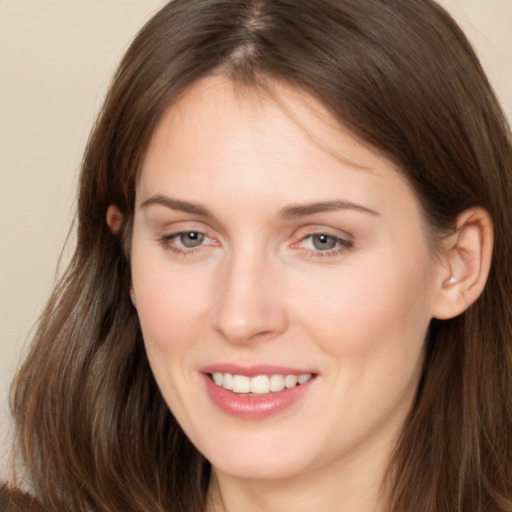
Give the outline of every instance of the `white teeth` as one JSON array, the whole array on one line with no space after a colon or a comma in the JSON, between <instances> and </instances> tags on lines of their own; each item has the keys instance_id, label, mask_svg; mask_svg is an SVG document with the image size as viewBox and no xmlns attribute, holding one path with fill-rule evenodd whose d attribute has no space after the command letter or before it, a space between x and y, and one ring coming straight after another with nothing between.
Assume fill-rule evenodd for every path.
<instances>
[{"instance_id":1,"label":"white teeth","mask_svg":"<svg viewBox=\"0 0 512 512\"><path fill-rule=\"evenodd\" d=\"M262 376L257 376L250 379L251 383L250 385L252 393L256 393L261 394L269 393L270 389L270 381L269 377L265 375L260 375Z\"/></svg>"},{"instance_id":2,"label":"white teeth","mask_svg":"<svg viewBox=\"0 0 512 512\"><path fill-rule=\"evenodd\" d=\"M270 391L274 392L278 392L283 390L285 387L285 377L282 375L272 375L270 379Z\"/></svg>"},{"instance_id":3,"label":"white teeth","mask_svg":"<svg viewBox=\"0 0 512 512\"><path fill-rule=\"evenodd\" d=\"M303 374L298 377L298 382L299 384L303 384L310 380L312 378L312 374Z\"/></svg>"},{"instance_id":4,"label":"white teeth","mask_svg":"<svg viewBox=\"0 0 512 512\"><path fill-rule=\"evenodd\" d=\"M212 374L212 378L216 385L227 390L231 390L235 393L242 394L267 394L271 392L278 392L284 390L285 388L289 389L307 382L313 377L311 373L299 375L283 375L279 374L267 375L259 375L254 377L250 377L243 375L234 375L227 373L216 372Z\"/></svg>"},{"instance_id":5,"label":"white teeth","mask_svg":"<svg viewBox=\"0 0 512 512\"><path fill-rule=\"evenodd\" d=\"M285 385L287 389L289 389L296 386L298 381L298 379L296 375L287 375L285 378Z\"/></svg>"},{"instance_id":6,"label":"white teeth","mask_svg":"<svg viewBox=\"0 0 512 512\"><path fill-rule=\"evenodd\" d=\"M233 388L233 375L228 373L227 373L223 375L223 382L222 386L227 390L232 390Z\"/></svg>"},{"instance_id":7,"label":"white teeth","mask_svg":"<svg viewBox=\"0 0 512 512\"><path fill-rule=\"evenodd\" d=\"M248 376L240 375L233 375L233 392L238 393L250 393L251 389L251 380Z\"/></svg>"}]
</instances>

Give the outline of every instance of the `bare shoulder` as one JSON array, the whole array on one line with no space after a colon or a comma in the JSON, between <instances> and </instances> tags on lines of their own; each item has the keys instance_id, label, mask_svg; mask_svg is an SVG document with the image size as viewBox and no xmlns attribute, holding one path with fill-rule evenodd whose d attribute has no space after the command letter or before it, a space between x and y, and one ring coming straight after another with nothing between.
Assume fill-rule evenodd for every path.
<instances>
[{"instance_id":1,"label":"bare shoulder","mask_svg":"<svg viewBox=\"0 0 512 512\"><path fill-rule=\"evenodd\" d=\"M0 483L0 512L47 512L47 510L33 497L29 494L17 488L11 487L4 483Z\"/></svg>"}]
</instances>

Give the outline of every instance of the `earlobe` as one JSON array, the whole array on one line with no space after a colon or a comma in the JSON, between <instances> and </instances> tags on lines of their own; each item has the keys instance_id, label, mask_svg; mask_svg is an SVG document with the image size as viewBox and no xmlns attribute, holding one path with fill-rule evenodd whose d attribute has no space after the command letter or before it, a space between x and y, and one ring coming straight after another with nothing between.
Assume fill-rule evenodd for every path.
<instances>
[{"instance_id":1,"label":"earlobe","mask_svg":"<svg viewBox=\"0 0 512 512\"><path fill-rule=\"evenodd\" d=\"M445 252L442 257L443 263L440 267L438 290L432 316L438 319L448 319L459 315L478 299L485 286L491 265L493 241L493 230L492 221L487 211L479 207L475 207L464 211L458 216L456 232L445 239Z\"/></svg>"},{"instance_id":2,"label":"earlobe","mask_svg":"<svg viewBox=\"0 0 512 512\"><path fill-rule=\"evenodd\" d=\"M120 210L116 205L113 204L108 207L106 215L106 221L113 235L117 235L121 227L124 217Z\"/></svg>"}]
</instances>

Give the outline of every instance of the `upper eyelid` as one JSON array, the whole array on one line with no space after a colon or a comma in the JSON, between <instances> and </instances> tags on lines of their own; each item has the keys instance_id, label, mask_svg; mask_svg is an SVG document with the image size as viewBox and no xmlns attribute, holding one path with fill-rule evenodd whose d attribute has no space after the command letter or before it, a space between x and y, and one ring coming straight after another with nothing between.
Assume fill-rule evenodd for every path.
<instances>
[{"instance_id":1,"label":"upper eyelid","mask_svg":"<svg viewBox=\"0 0 512 512\"><path fill-rule=\"evenodd\" d=\"M162 236L165 237L170 238L175 237L181 234L192 233L197 233L205 236L210 238L206 230L193 228L191 229L183 229L173 230L167 234Z\"/></svg>"},{"instance_id":2,"label":"upper eyelid","mask_svg":"<svg viewBox=\"0 0 512 512\"><path fill-rule=\"evenodd\" d=\"M301 240L310 236L320 235L324 235L339 239L348 241L353 242L355 238L353 234L345 230L337 228L325 226L317 225L319 226L305 226L296 231L297 233L297 239Z\"/></svg>"},{"instance_id":3,"label":"upper eyelid","mask_svg":"<svg viewBox=\"0 0 512 512\"><path fill-rule=\"evenodd\" d=\"M218 239L225 236L221 227L214 225L210 222L195 218L188 219L186 218L175 219L163 218L155 218L148 221L148 227L155 237L160 238L167 236L169 237L177 233L188 232L198 232L212 238Z\"/></svg>"},{"instance_id":4,"label":"upper eyelid","mask_svg":"<svg viewBox=\"0 0 512 512\"><path fill-rule=\"evenodd\" d=\"M181 235L189 233L196 233L201 235L205 238L213 241L213 237L209 236L207 232L205 230L195 229L181 229L160 237L161 240L165 240L169 241L177 238Z\"/></svg>"},{"instance_id":5,"label":"upper eyelid","mask_svg":"<svg viewBox=\"0 0 512 512\"><path fill-rule=\"evenodd\" d=\"M352 241L351 237L349 237L341 236L325 232L315 232L305 236L300 239L303 240L316 236L324 236L337 240L341 242L348 242L352 243Z\"/></svg>"},{"instance_id":6,"label":"upper eyelid","mask_svg":"<svg viewBox=\"0 0 512 512\"><path fill-rule=\"evenodd\" d=\"M200 221L195 221L183 220L185 221L160 222L156 222L151 228L154 233L159 237L165 237L163 236L171 237L180 233L197 232L208 236L213 232L218 232Z\"/></svg>"},{"instance_id":7,"label":"upper eyelid","mask_svg":"<svg viewBox=\"0 0 512 512\"><path fill-rule=\"evenodd\" d=\"M292 245L296 245L302 242L315 236L320 236L324 235L337 241L341 245L337 247L329 250L322 251L318 251L327 253L331 251L335 251L342 247L348 248L354 246L354 242L351 238L339 236L323 232L319 232L317 233L312 233L301 238L296 242ZM310 250L315 250L313 249L307 249Z\"/></svg>"}]
</instances>

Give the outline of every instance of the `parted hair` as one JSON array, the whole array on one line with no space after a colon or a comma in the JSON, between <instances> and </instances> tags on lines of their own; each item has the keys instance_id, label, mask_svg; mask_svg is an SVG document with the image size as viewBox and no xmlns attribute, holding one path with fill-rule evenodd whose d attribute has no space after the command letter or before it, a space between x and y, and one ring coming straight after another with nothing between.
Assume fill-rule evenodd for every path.
<instances>
[{"instance_id":1,"label":"parted hair","mask_svg":"<svg viewBox=\"0 0 512 512\"><path fill-rule=\"evenodd\" d=\"M163 7L138 33L118 68L84 154L78 194L76 248L69 266L57 285L40 320L31 349L12 386L11 405L16 424L18 449L35 495L47 510L62 512L204 512L211 465L188 440L162 398L148 363L136 312L130 301L130 244L136 181L150 139L161 117L190 85L209 74L222 73L242 87L258 89L282 82L318 99L341 125L345 125L363 142L389 158L406 178L420 202L425 221L434 235L449 232L461 212L476 205L486 209L493 220L495 243L489 279L481 297L461 315L449 320L433 320L429 328L424 369L414 402L394 450L382 488L390 512L511 512L512 508L512 153L510 129L476 56L459 27L443 9L430 0L174 0ZM114 203L124 215L121 230L114 235L106 224L106 210Z\"/></svg>"}]
</instances>

